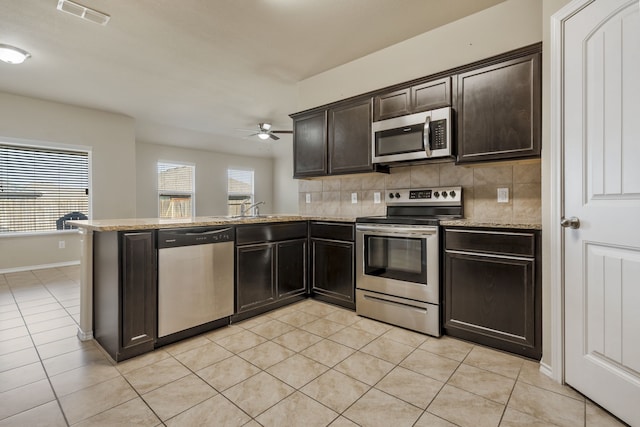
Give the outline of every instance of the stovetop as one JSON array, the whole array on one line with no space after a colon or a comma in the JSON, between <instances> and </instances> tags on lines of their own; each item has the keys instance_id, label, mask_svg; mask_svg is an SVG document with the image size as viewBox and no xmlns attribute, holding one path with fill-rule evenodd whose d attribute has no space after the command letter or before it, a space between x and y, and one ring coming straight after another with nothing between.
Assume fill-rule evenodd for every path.
<instances>
[{"instance_id":1,"label":"stovetop","mask_svg":"<svg viewBox=\"0 0 640 427\"><path fill-rule=\"evenodd\" d=\"M438 187L430 188L390 190L385 196L387 207L387 215L355 218L357 223L396 224L438 225L440 220L447 219L458 219L463 217L462 187L451 186L453 187Z\"/></svg>"}]
</instances>

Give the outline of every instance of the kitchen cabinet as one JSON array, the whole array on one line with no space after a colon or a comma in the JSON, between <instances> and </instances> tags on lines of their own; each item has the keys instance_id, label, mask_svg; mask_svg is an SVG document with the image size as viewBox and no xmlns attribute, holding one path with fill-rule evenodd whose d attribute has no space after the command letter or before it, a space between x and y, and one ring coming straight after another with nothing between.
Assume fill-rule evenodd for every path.
<instances>
[{"instance_id":1,"label":"kitchen cabinet","mask_svg":"<svg viewBox=\"0 0 640 427\"><path fill-rule=\"evenodd\" d=\"M327 140L326 136L327 128L327 112L324 108L293 116L294 178L303 177L323 176L327 174Z\"/></svg>"},{"instance_id":2,"label":"kitchen cabinet","mask_svg":"<svg viewBox=\"0 0 640 427\"><path fill-rule=\"evenodd\" d=\"M451 77L450 76L416 84L399 89L377 95L374 98L374 120L377 121L413 113L449 106L451 105Z\"/></svg>"},{"instance_id":3,"label":"kitchen cabinet","mask_svg":"<svg viewBox=\"0 0 640 427\"><path fill-rule=\"evenodd\" d=\"M342 102L329 106L291 115L293 122L294 178L312 177L353 173L377 171L379 166L374 166L371 161L371 137L372 103L371 97L365 97ZM383 172L387 168L380 168Z\"/></svg>"},{"instance_id":4,"label":"kitchen cabinet","mask_svg":"<svg viewBox=\"0 0 640 427\"><path fill-rule=\"evenodd\" d=\"M536 230L467 228L446 227L444 234L444 329L446 334L539 360L541 356L541 288L540 232Z\"/></svg>"},{"instance_id":5,"label":"kitchen cabinet","mask_svg":"<svg viewBox=\"0 0 640 427\"><path fill-rule=\"evenodd\" d=\"M94 234L94 337L116 362L153 350L156 339L157 299L157 256L155 231L151 230L120 232L102 232Z\"/></svg>"},{"instance_id":6,"label":"kitchen cabinet","mask_svg":"<svg viewBox=\"0 0 640 427\"><path fill-rule=\"evenodd\" d=\"M355 233L354 224L350 223L318 222L310 222L310 235L311 291L314 298L355 310L355 277L354 273L355 259Z\"/></svg>"},{"instance_id":7,"label":"kitchen cabinet","mask_svg":"<svg viewBox=\"0 0 640 427\"><path fill-rule=\"evenodd\" d=\"M307 250L307 222L302 221L289 223L241 225L236 228L236 314L232 317L232 321L238 321L270 310L306 297L307 289L306 270Z\"/></svg>"},{"instance_id":8,"label":"kitchen cabinet","mask_svg":"<svg viewBox=\"0 0 640 427\"><path fill-rule=\"evenodd\" d=\"M371 124L372 120L371 99L367 98L328 109L329 119L328 150L329 161L328 175L373 171L371 151Z\"/></svg>"},{"instance_id":9,"label":"kitchen cabinet","mask_svg":"<svg viewBox=\"0 0 640 427\"><path fill-rule=\"evenodd\" d=\"M457 112L458 163L539 157L541 152L541 54L539 44L536 52L494 63L457 74L457 99L455 107Z\"/></svg>"}]
</instances>

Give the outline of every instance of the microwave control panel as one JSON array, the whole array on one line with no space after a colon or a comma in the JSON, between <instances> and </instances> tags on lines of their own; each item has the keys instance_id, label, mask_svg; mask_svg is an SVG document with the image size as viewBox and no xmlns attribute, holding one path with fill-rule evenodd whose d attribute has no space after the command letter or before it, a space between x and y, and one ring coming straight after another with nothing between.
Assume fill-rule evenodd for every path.
<instances>
[{"instance_id":1,"label":"microwave control panel","mask_svg":"<svg viewBox=\"0 0 640 427\"><path fill-rule=\"evenodd\" d=\"M430 134L431 141L430 145L432 150L443 149L447 148L447 133L446 118L441 120L431 122L430 126L431 136Z\"/></svg>"}]
</instances>

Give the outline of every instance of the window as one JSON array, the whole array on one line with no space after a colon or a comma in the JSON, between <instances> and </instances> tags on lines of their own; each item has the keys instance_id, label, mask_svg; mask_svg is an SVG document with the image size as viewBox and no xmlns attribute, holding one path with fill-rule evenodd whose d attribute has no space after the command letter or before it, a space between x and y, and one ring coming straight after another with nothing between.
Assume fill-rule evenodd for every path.
<instances>
[{"instance_id":1,"label":"window","mask_svg":"<svg viewBox=\"0 0 640 427\"><path fill-rule=\"evenodd\" d=\"M254 170L246 170L228 169L228 215L241 215L241 206L244 201L249 204L253 203L254 197Z\"/></svg>"},{"instance_id":2,"label":"window","mask_svg":"<svg viewBox=\"0 0 640 427\"><path fill-rule=\"evenodd\" d=\"M64 222L69 219L87 219L89 214L89 152L52 149L16 145L0 142L0 233L43 232L67 229L72 228Z\"/></svg>"},{"instance_id":3,"label":"window","mask_svg":"<svg viewBox=\"0 0 640 427\"><path fill-rule=\"evenodd\" d=\"M159 218L186 218L194 216L194 184L195 166L191 165L162 162L158 162L157 166L158 178L159 214Z\"/></svg>"}]
</instances>

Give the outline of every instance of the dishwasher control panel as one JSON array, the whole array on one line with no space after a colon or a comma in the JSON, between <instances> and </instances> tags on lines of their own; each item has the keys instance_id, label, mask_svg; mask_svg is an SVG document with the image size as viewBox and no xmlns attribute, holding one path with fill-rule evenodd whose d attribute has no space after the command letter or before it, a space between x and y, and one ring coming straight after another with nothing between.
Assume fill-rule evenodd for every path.
<instances>
[{"instance_id":1,"label":"dishwasher control panel","mask_svg":"<svg viewBox=\"0 0 640 427\"><path fill-rule=\"evenodd\" d=\"M215 227L201 227L189 228L163 229L158 231L158 249L184 246L230 242L235 241L235 228L232 226L217 226Z\"/></svg>"}]
</instances>

